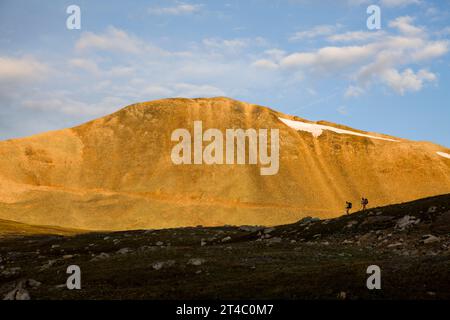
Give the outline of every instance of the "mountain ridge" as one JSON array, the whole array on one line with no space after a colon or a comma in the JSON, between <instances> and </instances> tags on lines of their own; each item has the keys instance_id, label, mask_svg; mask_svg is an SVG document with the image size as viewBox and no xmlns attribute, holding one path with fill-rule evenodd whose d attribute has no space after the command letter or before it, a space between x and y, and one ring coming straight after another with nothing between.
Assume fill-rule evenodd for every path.
<instances>
[{"instance_id":1,"label":"mountain ridge","mask_svg":"<svg viewBox=\"0 0 450 320\"><path fill-rule=\"evenodd\" d=\"M48 132L24 138L0 141L0 218L39 225L53 225L89 230L115 230L176 227L201 225L248 224L273 225L294 222L304 216L333 217L343 214L345 201L350 200L356 203L363 196L369 197L370 205L386 205L450 192L450 161L436 153L450 150L428 142L417 142L342 126L341 129L388 138L399 139L398 143L348 135L324 130L316 138L309 132L295 130L282 122L279 118L340 128L325 121L313 122L268 108L223 97L190 99L176 98L133 104L109 115L71 128ZM280 173L272 177L261 177L257 166L174 166L170 159L170 151L174 144L170 139L171 132L178 128L192 129L192 123L197 120L203 121L204 127L222 130L229 128L272 128L280 130Z\"/></svg>"}]
</instances>

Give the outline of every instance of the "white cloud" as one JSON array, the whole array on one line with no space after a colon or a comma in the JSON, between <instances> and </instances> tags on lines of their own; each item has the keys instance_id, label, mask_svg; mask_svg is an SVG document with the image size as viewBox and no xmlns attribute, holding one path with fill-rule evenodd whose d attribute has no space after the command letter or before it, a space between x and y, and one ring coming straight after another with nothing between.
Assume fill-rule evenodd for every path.
<instances>
[{"instance_id":1,"label":"white cloud","mask_svg":"<svg viewBox=\"0 0 450 320\"><path fill-rule=\"evenodd\" d=\"M177 96L182 97L194 98L195 97L207 97L222 96L226 96L225 92L218 88L210 85L197 85L185 83L179 83L174 85L174 90Z\"/></svg>"},{"instance_id":2,"label":"white cloud","mask_svg":"<svg viewBox=\"0 0 450 320\"><path fill-rule=\"evenodd\" d=\"M311 88L306 88L306 91L312 96L317 96L318 92L317 94L317 91Z\"/></svg>"},{"instance_id":3,"label":"white cloud","mask_svg":"<svg viewBox=\"0 0 450 320\"><path fill-rule=\"evenodd\" d=\"M41 78L48 74L50 70L48 66L45 64L36 60L35 58L29 56L25 57L18 58L5 56L0 56L0 81L11 82L16 82L21 81L27 82Z\"/></svg>"},{"instance_id":4,"label":"white cloud","mask_svg":"<svg viewBox=\"0 0 450 320\"><path fill-rule=\"evenodd\" d=\"M49 82L47 89L34 88L23 102L19 98L17 104L27 108L83 116L96 116L106 114L129 103L176 96L181 97L244 96L256 91L273 90L281 95L290 90L297 90L302 81L313 78L317 81L338 76L347 88L343 95L347 97L357 97L368 91L370 86L376 83L382 84L400 95L420 90L427 84L437 82L437 76L423 65L448 53L448 42L443 40L434 41L426 30L415 26L413 17L402 17L393 21L391 27L400 30L401 35L394 35L387 30L380 32L351 31L338 34L331 33L324 36L325 40L346 43L341 46L336 44L297 52L287 52L278 48L271 48L263 38L236 38L232 39L208 38L189 46L189 51L177 52L166 51L122 30L111 27L100 33L84 32L75 46L78 50L67 62L70 68L57 74L56 82L67 82L72 89L70 93L57 91ZM32 58L0 58L0 79L32 79L39 73L46 74L48 67ZM318 93L319 100L309 105L320 103L342 94L342 86L325 99ZM317 34L329 32L324 28L313 28ZM101 55L104 50L117 53L106 57ZM23 89L16 90L16 98L23 95ZM305 94L315 95L313 91L306 89ZM85 97L83 102L77 97Z\"/></svg>"},{"instance_id":5,"label":"white cloud","mask_svg":"<svg viewBox=\"0 0 450 320\"><path fill-rule=\"evenodd\" d=\"M203 45L209 50L214 50L232 52L236 53L244 49L249 45L249 41L245 39L229 39L207 38L202 41Z\"/></svg>"},{"instance_id":6,"label":"white cloud","mask_svg":"<svg viewBox=\"0 0 450 320\"><path fill-rule=\"evenodd\" d=\"M29 94L30 87L40 85L46 81L53 72L49 65L37 60L31 56L20 57L0 56L0 108L11 103L11 101L20 100L25 94Z\"/></svg>"},{"instance_id":7,"label":"white cloud","mask_svg":"<svg viewBox=\"0 0 450 320\"><path fill-rule=\"evenodd\" d=\"M334 71L354 64L362 61L371 56L374 52L374 46L354 46L338 47L334 46L332 47L325 47L313 52L304 52L296 53L286 56L280 62L280 66L289 68L305 66L323 70Z\"/></svg>"},{"instance_id":8,"label":"white cloud","mask_svg":"<svg viewBox=\"0 0 450 320\"><path fill-rule=\"evenodd\" d=\"M264 51L264 54L268 56L270 58L280 60L286 55L286 52L283 50L276 48L272 48L274 49L271 49Z\"/></svg>"},{"instance_id":9,"label":"white cloud","mask_svg":"<svg viewBox=\"0 0 450 320\"><path fill-rule=\"evenodd\" d=\"M186 15L196 13L200 11L202 7L201 5L184 3L185 2L178 2L177 4L173 6L163 7L152 7L148 9L148 12L153 15Z\"/></svg>"},{"instance_id":10,"label":"white cloud","mask_svg":"<svg viewBox=\"0 0 450 320\"><path fill-rule=\"evenodd\" d=\"M397 28L400 32L406 35L415 36L417 36L424 32L422 28L415 26L411 23L413 23L415 19L409 16L403 16L397 18L389 23L389 26L393 28Z\"/></svg>"},{"instance_id":11,"label":"white cloud","mask_svg":"<svg viewBox=\"0 0 450 320\"><path fill-rule=\"evenodd\" d=\"M406 6L414 4L419 4L422 2L418 0L381 0L381 4L384 6L389 7L399 7Z\"/></svg>"},{"instance_id":12,"label":"white cloud","mask_svg":"<svg viewBox=\"0 0 450 320\"><path fill-rule=\"evenodd\" d=\"M352 5L350 6L355 6L366 5L372 2L370 1L372 0L347 0L347 4Z\"/></svg>"},{"instance_id":13,"label":"white cloud","mask_svg":"<svg viewBox=\"0 0 450 320\"><path fill-rule=\"evenodd\" d=\"M119 65L114 66L107 70L101 69L98 65L93 59L83 58L72 58L74 59L69 59L68 63L72 67L80 69L88 72L98 77L103 77L107 78L112 77L121 77L134 76L136 71L135 67Z\"/></svg>"},{"instance_id":14,"label":"white cloud","mask_svg":"<svg viewBox=\"0 0 450 320\"><path fill-rule=\"evenodd\" d=\"M345 93L345 97L356 97L361 96L364 92L365 91L361 88L356 86L352 86L352 85L348 87Z\"/></svg>"},{"instance_id":15,"label":"white cloud","mask_svg":"<svg viewBox=\"0 0 450 320\"><path fill-rule=\"evenodd\" d=\"M136 72L136 70L134 67L128 66L115 66L110 69L111 70L106 71L106 76L109 77L116 77L120 78L121 77L125 77L134 76Z\"/></svg>"},{"instance_id":16,"label":"white cloud","mask_svg":"<svg viewBox=\"0 0 450 320\"><path fill-rule=\"evenodd\" d=\"M118 52L137 54L145 51L147 47L146 47L145 43L136 37L130 35L124 31L111 26L107 28L106 32L102 34L98 34L90 32L84 32L76 43L75 48L80 51L95 50L100 50Z\"/></svg>"},{"instance_id":17,"label":"white cloud","mask_svg":"<svg viewBox=\"0 0 450 320\"><path fill-rule=\"evenodd\" d=\"M449 45L448 41L433 41L435 42L430 42L428 43L422 48L413 54L413 60L417 61L424 60L428 60L436 58L442 56L447 53L449 49Z\"/></svg>"},{"instance_id":18,"label":"white cloud","mask_svg":"<svg viewBox=\"0 0 450 320\"><path fill-rule=\"evenodd\" d=\"M329 46L310 51L303 51L269 57L256 60L252 65L263 68L278 69L292 73L307 72L321 77L332 76L338 74L352 79L356 82L351 84L345 93L345 97L354 97L363 94L371 83L378 80L400 94L410 91L421 90L425 82L433 82L438 79L435 75L422 70L415 74L410 68L402 72L397 71L403 69L409 64L423 64L445 55L449 50L449 42L444 40L438 41L431 40L425 29L414 25L414 17L404 16L395 19L389 23L391 28L399 30L401 35L391 35L388 31L370 32L357 31L327 36L327 40L338 42L350 42L367 41L367 43L359 45ZM394 80L401 81L398 86L393 85Z\"/></svg>"},{"instance_id":19,"label":"white cloud","mask_svg":"<svg viewBox=\"0 0 450 320\"><path fill-rule=\"evenodd\" d=\"M297 32L288 39L291 41L295 41L307 39L312 39L317 37L329 35L333 33L339 28L340 28L340 25L319 25L310 29L302 31Z\"/></svg>"},{"instance_id":20,"label":"white cloud","mask_svg":"<svg viewBox=\"0 0 450 320\"><path fill-rule=\"evenodd\" d=\"M97 74L101 71L100 70L97 64L97 63L92 60L81 58L75 58L69 60L69 65L73 67L79 68L83 70L87 71L93 74Z\"/></svg>"},{"instance_id":21,"label":"white cloud","mask_svg":"<svg viewBox=\"0 0 450 320\"><path fill-rule=\"evenodd\" d=\"M337 34L331 35L326 39L332 42L359 42L368 41L372 40L377 39L385 35L385 32L381 31L372 32L366 31L352 31L339 34Z\"/></svg>"},{"instance_id":22,"label":"white cloud","mask_svg":"<svg viewBox=\"0 0 450 320\"><path fill-rule=\"evenodd\" d=\"M433 82L437 80L436 75L432 73L427 70L423 69L416 73L412 69L408 68L401 73L394 69L389 69L385 70L381 75L381 80L391 87L398 93L402 95L409 91L417 91L421 90L425 82Z\"/></svg>"},{"instance_id":23,"label":"white cloud","mask_svg":"<svg viewBox=\"0 0 450 320\"><path fill-rule=\"evenodd\" d=\"M88 103L77 100L71 97L67 92L54 91L33 97L33 99L25 99L21 105L26 108L35 110L48 111L54 112L55 111L70 115L83 116L96 116L108 114L126 105L127 101L121 98L112 96L103 98L96 103Z\"/></svg>"},{"instance_id":24,"label":"white cloud","mask_svg":"<svg viewBox=\"0 0 450 320\"><path fill-rule=\"evenodd\" d=\"M400 75L397 70L408 64L417 64L426 62L445 55L448 51L448 44L445 42L437 42L414 38L410 39L401 37L394 37L379 45L380 50L374 57L374 61L361 67L357 72L356 77L358 83L365 86L377 78L384 80L383 82L387 84L398 92L402 92L402 90L397 90L389 79L411 79L411 75L408 70L402 77L396 75L393 70ZM419 90L423 86L418 86ZM403 90L403 92L408 91L412 90ZM421 72L421 76L425 75Z\"/></svg>"},{"instance_id":25,"label":"white cloud","mask_svg":"<svg viewBox=\"0 0 450 320\"><path fill-rule=\"evenodd\" d=\"M266 69L274 70L278 68L278 65L274 62L270 60L266 59L260 59L252 63L252 66L259 68Z\"/></svg>"},{"instance_id":26,"label":"white cloud","mask_svg":"<svg viewBox=\"0 0 450 320\"><path fill-rule=\"evenodd\" d=\"M142 95L146 96L150 99L154 97L162 98L163 97L169 97L173 96L174 93L172 89L166 87L161 85L148 85L143 88L143 90L141 90L142 94Z\"/></svg>"},{"instance_id":27,"label":"white cloud","mask_svg":"<svg viewBox=\"0 0 450 320\"><path fill-rule=\"evenodd\" d=\"M260 37L254 38L238 38L232 39L210 38L202 39L202 43L206 50L208 50L219 53L224 54L234 54L239 53L246 49L254 47L262 47L268 44L264 38Z\"/></svg>"}]
</instances>

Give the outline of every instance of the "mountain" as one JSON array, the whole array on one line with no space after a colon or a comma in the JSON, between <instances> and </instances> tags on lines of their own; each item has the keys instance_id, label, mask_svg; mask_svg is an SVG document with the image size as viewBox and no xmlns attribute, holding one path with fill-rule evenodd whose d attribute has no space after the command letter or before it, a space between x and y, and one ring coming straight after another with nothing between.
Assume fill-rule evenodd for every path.
<instances>
[{"instance_id":1,"label":"mountain","mask_svg":"<svg viewBox=\"0 0 450 320\"><path fill-rule=\"evenodd\" d=\"M68 129L49 132L25 138L0 142L0 218L35 225L48 225L87 230L121 230L147 228L167 228L198 225L211 226L228 224L237 225L275 225L294 222L305 216L334 217L344 214L345 201L352 201L356 210L362 195L370 200L369 206L382 206L441 194L450 193L450 149L431 143L412 141L380 134L366 132L327 122L314 122L281 113L268 108L224 98L205 99L170 99L134 104L108 116ZM279 129L279 169L275 175L261 175L263 165L221 164L208 164L175 165L171 156L173 149L178 143L171 140L173 131L184 128L193 133L195 121L200 121L204 130L216 128L223 132L227 129Z\"/></svg>"},{"instance_id":2,"label":"mountain","mask_svg":"<svg viewBox=\"0 0 450 320\"><path fill-rule=\"evenodd\" d=\"M53 236L57 235L62 236L71 236L88 233L87 231L82 230L59 228L61 227L43 226L36 226L12 221L4 220L0 219L0 240L4 238L10 239L9 238L13 239L19 237L34 236L38 235L43 236Z\"/></svg>"}]
</instances>

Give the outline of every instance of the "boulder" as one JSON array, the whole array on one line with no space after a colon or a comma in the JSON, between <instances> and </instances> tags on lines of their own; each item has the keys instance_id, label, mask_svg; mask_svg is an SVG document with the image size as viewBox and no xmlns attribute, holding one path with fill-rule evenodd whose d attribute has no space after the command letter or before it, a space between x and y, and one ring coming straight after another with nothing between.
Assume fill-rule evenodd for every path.
<instances>
[{"instance_id":1,"label":"boulder","mask_svg":"<svg viewBox=\"0 0 450 320\"><path fill-rule=\"evenodd\" d=\"M431 244L433 243L440 242L440 238L433 235L424 235L422 238L422 242L425 244Z\"/></svg>"},{"instance_id":2,"label":"boulder","mask_svg":"<svg viewBox=\"0 0 450 320\"><path fill-rule=\"evenodd\" d=\"M397 219L396 228L403 230L408 228L419 223L420 221L421 220L413 216L405 215L404 217L398 220Z\"/></svg>"},{"instance_id":3,"label":"boulder","mask_svg":"<svg viewBox=\"0 0 450 320\"><path fill-rule=\"evenodd\" d=\"M199 266L205 263L206 260L201 258L193 258L189 260L187 264L189 265L198 266Z\"/></svg>"},{"instance_id":4,"label":"boulder","mask_svg":"<svg viewBox=\"0 0 450 320\"><path fill-rule=\"evenodd\" d=\"M169 261L164 261L156 262L152 264L152 268L155 270L160 270L165 267L170 267L174 265L175 263L175 261L173 260L167 260Z\"/></svg>"},{"instance_id":5,"label":"boulder","mask_svg":"<svg viewBox=\"0 0 450 320\"><path fill-rule=\"evenodd\" d=\"M132 250L128 248L123 248L119 250L118 249L117 254L121 254L122 255L127 254L131 252L132 252Z\"/></svg>"}]
</instances>

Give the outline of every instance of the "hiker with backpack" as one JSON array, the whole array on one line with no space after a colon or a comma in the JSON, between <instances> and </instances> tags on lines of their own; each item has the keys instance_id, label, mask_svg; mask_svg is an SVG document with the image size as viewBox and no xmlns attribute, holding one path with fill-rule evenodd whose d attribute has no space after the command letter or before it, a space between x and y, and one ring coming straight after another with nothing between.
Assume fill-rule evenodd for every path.
<instances>
[{"instance_id":1,"label":"hiker with backpack","mask_svg":"<svg viewBox=\"0 0 450 320\"><path fill-rule=\"evenodd\" d=\"M365 211L367 206L369 202L368 199L363 197L361 201L362 209L362 211Z\"/></svg>"},{"instance_id":2,"label":"hiker with backpack","mask_svg":"<svg viewBox=\"0 0 450 320\"><path fill-rule=\"evenodd\" d=\"M346 204L346 214L348 215L350 211L352 208L352 203L347 201Z\"/></svg>"}]
</instances>

